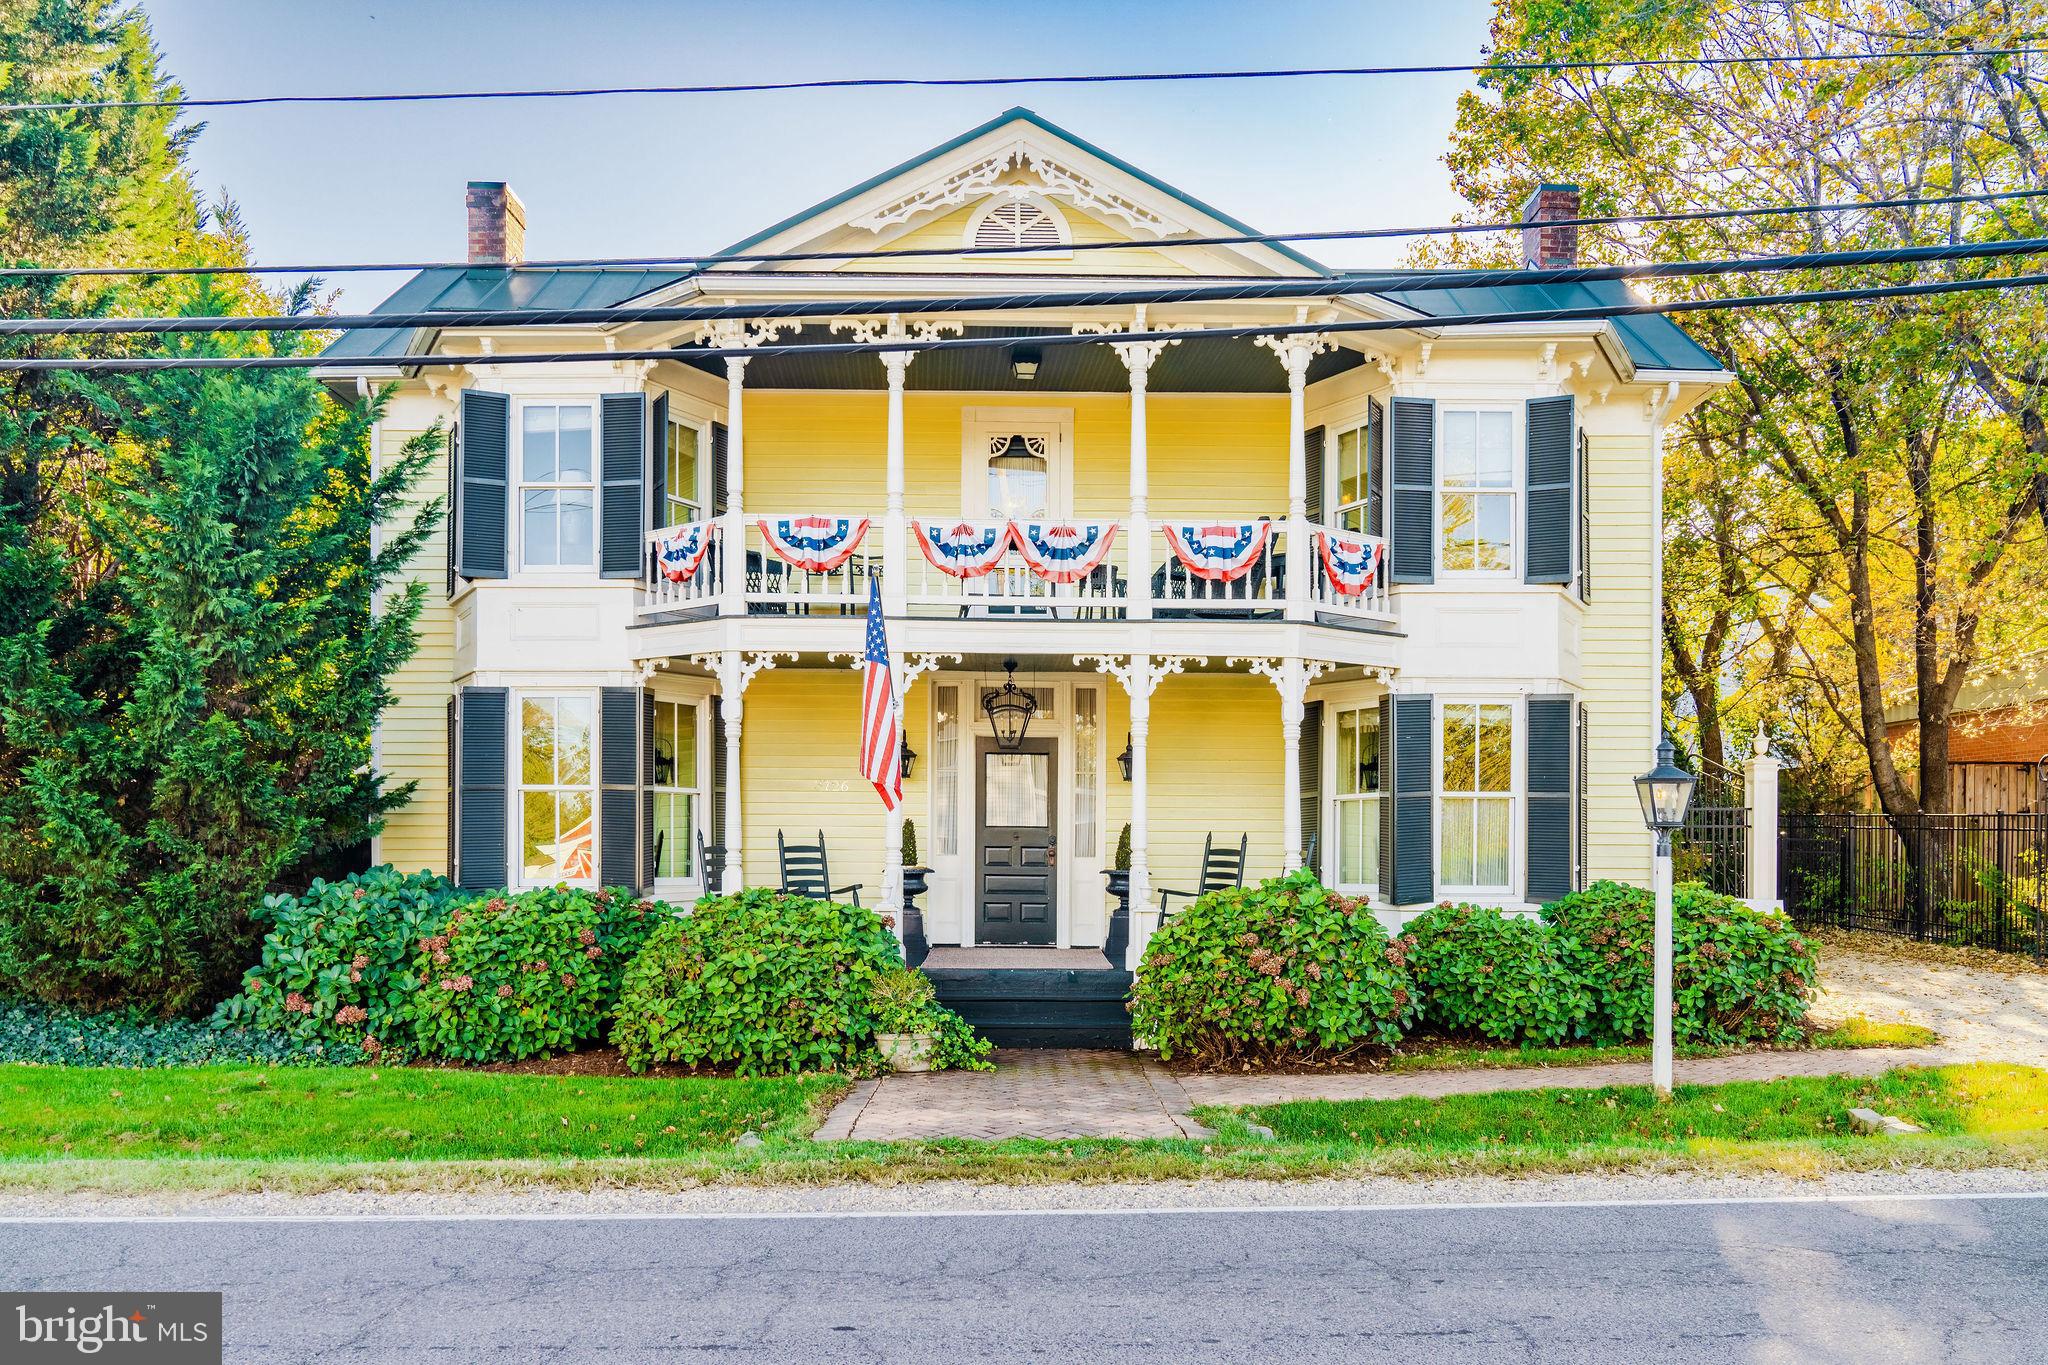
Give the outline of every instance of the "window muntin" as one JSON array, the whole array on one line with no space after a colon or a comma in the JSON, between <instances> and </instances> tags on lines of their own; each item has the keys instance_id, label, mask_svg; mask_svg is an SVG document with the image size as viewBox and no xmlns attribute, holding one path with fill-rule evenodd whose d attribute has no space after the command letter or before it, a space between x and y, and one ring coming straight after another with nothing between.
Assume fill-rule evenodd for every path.
<instances>
[{"instance_id":1,"label":"window muntin","mask_svg":"<svg viewBox=\"0 0 2048 1365\"><path fill-rule=\"evenodd\" d=\"M654 707L654 767L651 791L655 837L655 876L659 879L689 880L695 878L695 818L701 796L698 751L700 711L698 702L656 700Z\"/></svg>"},{"instance_id":2,"label":"window muntin","mask_svg":"<svg viewBox=\"0 0 2048 1365\"><path fill-rule=\"evenodd\" d=\"M1337 432L1334 455L1337 497L1333 512L1334 524L1343 529L1358 533L1377 535L1382 534L1382 476L1377 466L1372 430L1367 423Z\"/></svg>"},{"instance_id":3,"label":"window muntin","mask_svg":"<svg viewBox=\"0 0 2048 1365\"><path fill-rule=\"evenodd\" d=\"M532 404L521 407L519 487L521 563L524 568L589 568L595 566L595 490L593 432L594 409L588 404Z\"/></svg>"},{"instance_id":4,"label":"window muntin","mask_svg":"<svg viewBox=\"0 0 2048 1365\"><path fill-rule=\"evenodd\" d=\"M1514 527L1515 486L1512 412L1505 409L1449 409L1442 413L1437 458L1440 518L1439 558L1444 572L1511 572L1514 566Z\"/></svg>"},{"instance_id":5,"label":"window muntin","mask_svg":"<svg viewBox=\"0 0 2048 1365\"><path fill-rule=\"evenodd\" d=\"M1447 702L1442 707L1440 736L1439 833L1439 874L1444 888L1498 893L1510 890L1512 865L1514 706L1506 703Z\"/></svg>"},{"instance_id":6,"label":"window muntin","mask_svg":"<svg viewBox=\"0 0 2048 1365\"><path fill-rule=\"evenodd\" d=\"M531 886L562 882L595 884L595 792L593 756L594 700L587 694L528 695L521 698L519 812L522 880Z\"/></svg>"},{"instance_id":7,"label":"window muntin","mask_svg":"<svg viewBox=\"0 0 2048 1365\"><path fill-rule=\"evenodd\" d=\"M704 440L700 427L672 418L667 425L664 454L664 507L659 510L658 523L664 526L684 525L702 519L701 476Z\"/></svg>"},{"instance_id":8,"label":"window muntin","mask_svg":"<svg viewBox=\"0 0 2048 1365\"><path fill-rule=\"evenodd\" d=\"M1341 709L1336 714L1333 794L1336 849L1336 880L1340 886L1369 887L1378 882L1380 827L1379 711L1377 705Z\"/></svg>"}]
</instances>

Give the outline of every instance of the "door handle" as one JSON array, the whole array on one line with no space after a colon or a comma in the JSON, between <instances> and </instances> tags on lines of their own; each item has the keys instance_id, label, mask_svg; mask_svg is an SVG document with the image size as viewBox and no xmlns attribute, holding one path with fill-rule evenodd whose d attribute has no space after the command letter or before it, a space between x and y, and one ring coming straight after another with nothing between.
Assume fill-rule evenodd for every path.
<instances>
[{"instance_id":1,"label":"door handle","mask_svg":"<svg viewBox=\"0 0 2048 1365\"><path fill-rule=\"evenodd\" d=\"M1047 867L1055 867L1057 864L1057 839L1048 841Z\"/></svg>"}]
</instances>

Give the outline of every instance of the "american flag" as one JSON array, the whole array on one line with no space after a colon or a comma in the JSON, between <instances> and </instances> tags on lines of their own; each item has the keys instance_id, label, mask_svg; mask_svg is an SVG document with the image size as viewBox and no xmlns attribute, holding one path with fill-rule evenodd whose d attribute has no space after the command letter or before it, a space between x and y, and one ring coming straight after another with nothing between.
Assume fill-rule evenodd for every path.
<instances>
[{"instance_id":1,"label":"american flag","mask_svg":"<svg viewBox=\"0 0 2048 1365\"><path fill-rule=\"evenodd\" d=\"M891 661L888 649L878 578L871 577L866 636L860 763L862 774L873 783L887 811L893 812L901 802L900 736L896 715Z\"/></svg>"}]
</instances>

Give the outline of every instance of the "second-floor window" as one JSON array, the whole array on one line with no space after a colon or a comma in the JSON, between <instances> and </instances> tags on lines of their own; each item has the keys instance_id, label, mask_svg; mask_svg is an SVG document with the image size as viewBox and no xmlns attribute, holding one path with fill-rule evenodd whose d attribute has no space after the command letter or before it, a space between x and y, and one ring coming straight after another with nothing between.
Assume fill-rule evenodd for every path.
<instances>
[{"instance_id":1,"label":"second-floor window","mask_svg":"<svg viewBox=\"0 0 2048 1365\"><path fill-rule=\"evenodd\" d=\"M664 526L682 525L700 520L702 515L701 473L702 459L702 432L695 426L671 419L667 427L664 456L665 468L665 506L657 511L657 523Z\"/></svg>"},{"instance_id":2,"label":"second-floor window","mask_svg":"<svg viewBox=\"0 0 2048 1365\"><path fill-rule=\"evenodd\" d=\"M1437 464L1441 535L1439 547L1440 568L1445 572L1508 572L1514 569L1515 477L1513 414L1505 408L1449 408L1442 412Z\"/></svg>"},{"instance_id":3,"label":"second-floor window","mask_svg":"<svg viewBox=\"0 0 2048 1365\"><path fill-rule=\"evenodd\" d=\"M518 466L520 473L519 489L521 565L529 569L588 568L595 566L595 500L592 405L529 403L522 407Z\"/></svg>"},{"instance_id":4,"label":"second-floor window","mask_svg":"<svg viewBox=\"0 0 2048 1365\"><path fill-rule=\"evenodd\" d=\"M1337 432L1335 449L1337 496L1335 522L1341 529L1372 535L1383 534L1382 481L1373 427L1362 425Z\"/></svg>"}]
</instances>

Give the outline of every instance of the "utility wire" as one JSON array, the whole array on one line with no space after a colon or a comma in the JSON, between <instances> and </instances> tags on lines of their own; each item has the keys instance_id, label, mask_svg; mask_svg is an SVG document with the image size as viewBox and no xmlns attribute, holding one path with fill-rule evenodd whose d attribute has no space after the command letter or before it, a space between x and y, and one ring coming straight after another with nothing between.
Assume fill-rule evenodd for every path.
<instances>
[{"instance_id":1,"label":"utility wire","mask_svg":"<svg viewBox=\"0 0 2048 1365\"><path fill-rule=\"evenodd\" d=\"M644 360L692 361L713 358L760 358L790 355L873 354L914 349L923 352L1030 345L1036 347L1195 339L1249 339L1270 336L1372 333L1383 331L1611 320L1626 317L1837 302L1855 302L2048 287L2048 274L2026 275L1655 302L1511 310L1427 318L1132 331L1113 335L1055 333L932 340L907 347L903 341L795 343L681 349L669 347L521 354L424 354L390 358L380 363L408 368L527 365ZM116 372L358 368L368 362L362 357L313 355L305 356L262 356L39 358L0 357L0 372L65 371Z\"/></svg>"},{"instance_id":2,"label":"utility wire","mask_svg":"<svg viewBox=\"0 0 2048 1365\"><path fill-rule=\"evenodd\" d=\"M1950 48L1877 52L1835 52L1714 57L1676 57L1550 62L1519 61L1433 64L970 77L870 77L690 85L652 85L339 94L307 94L201 98L175 96L152 99L0 104L0 113L61 112L144 109L202 109L294 105L336 105L666 95L708 95L845 89L989 87L1231 81L1325 77L1373 77L1454 74L1496 75L1652 68L1709 68L1961 58L2024 57L2048 53L2048 49L2028 47Z\"/></svg>"},{"instance_id":3,"label":"utility wire","mask_svg":"<svg viewBox=\"0 0 2048 1365\"><path fill-rule=\"evenodd\" d=\"M1246 233L1026 246L875 248L867 250L659 255L522 260L517 266L483 265L469 261L375 262L283 265L10 267L0 262L0 279L21 278L230 276L284 274L326 275L459 269L559 269L713 267L724 264L783 263L995 255L1013 257L1026 254L1112 251L1466 235L1520 230L1533 225L1524 220L1358 229L1332 229L1282 233ZM1704 221L1909 208L1932 208L2048 197L2048 188L1966 194L1623 215L1587 216L1541 220L1545 227L1592 227Z\"/></svg>"},{"instance_id":4,"label":"utility wire","mask_svg":"<svg viewBox=\"0 0 2048 1365\"><path fill-rule=\"evenodd\" d=\"M1805 253L1766 257L1548 269L1464 270L1417 276L1394 272L1254 280L1239 283L901 298L562 308L545 310L451 309L324 316L314 314L0 319L0 336L267 333L379 330L512 328L653 322L699 323L733 319L800 319L891 314L925 314L1296 299L1337 295L1554 285L2008 258L2048 253L2048 236L1996 242ZM895 349L925 349L925 345L897 341Z\"/></svg>"}]
</instances>

